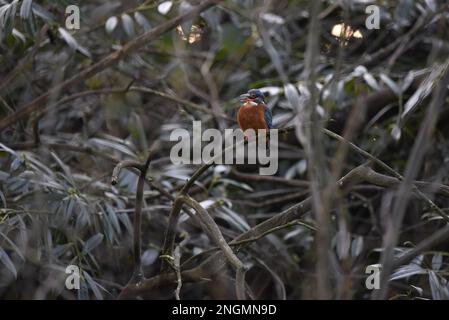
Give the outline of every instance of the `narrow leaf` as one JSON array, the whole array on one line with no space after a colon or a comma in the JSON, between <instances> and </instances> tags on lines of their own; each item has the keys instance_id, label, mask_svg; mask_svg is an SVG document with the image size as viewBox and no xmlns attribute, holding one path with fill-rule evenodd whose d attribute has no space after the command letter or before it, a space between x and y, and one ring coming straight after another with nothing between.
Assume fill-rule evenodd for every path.
<instances>
[{"instance_id":1,"label":"narrow leaf","mask_svg":"<svg viewBox=\"0 0 449 320\"><path fill-rule=\"evenodd\" d=\"M23 0L20 10L20 17L23 19L28 19L29 16L31 11L32 1L33 0Z\"/></svg>"},{"instance_id":2,"label":"narrow leaf","mask_svg":"<svg viewBox=\"0 0 449 320\"><path fill-rule=\"evenodd\" d=\"M127 14L123 14L121 17L122 21L122 24L125 31L128 36L133 37L135 34L134 26L134 22L132 18Z\"/></svg>"},{"instance_id":3,"label":"narrow leaf","mask_svg":"<svg viewBox=\"0 0 449 320\"><path fill-rule=\"evenodd\" d=\"M159 4L158 8L158 12L163 15L166 15L171 9L173 4L172 1L165 1L160 4Z\"/></svg>"},{"instance_id":4,"label":"narrow leaf","mask_svg":"<svg viewBox=\"0 0 449 320\"><path fill-rule=\"evenodd\" d=\"M7 253L4 251L2 247L0 247L0 260L5 266L14 276L17 280L17 271L13 263Z\"/></svg>"},{"instance_id":5,"label":"narrow leaf","mask_svg":"<svg viewBox=\"0 0 449 320\"><path fill-rule=\"evenodd\" d=\"M107 33L112 33L116 27L118 23L118 18L114 16L108 18L105 24L105 29Z\"/></svg>"},{"instance_id":6,"label":"narrow leaf","mask_svg":"<svg viewBox=\"0 0 449 320\"><path fill-rule=\"evenodd\" d=\"M97 300L103 300L103 297L99 289L97 284L89 274L85 271L83 271L83 274L89 286L92 290Z\"/></svg>"},{"instance_id":7,"label":"narrow leaf","mask_svg":"<svg viewBox=\"0 0 449 320\"><path fill-rule=\"evenodd\" d=\"M98 233L90 238L86 241L83 247L82 254L86 254L93 250L96 247L101 243L104 237L103 234Z\"/></svg>"},{"instance_id":8,"label":"narrow leaf","mask_svg":"<svg viewBox=\"0 0 449 320\"><path fill-rule=\"evenodd\" d=\"M149 22L146 17L142 14L138 12L135 12L134 14L134 18L140 27L146 32L150 30L151 28L151 26Z\"/></svg>"}]
</instances>

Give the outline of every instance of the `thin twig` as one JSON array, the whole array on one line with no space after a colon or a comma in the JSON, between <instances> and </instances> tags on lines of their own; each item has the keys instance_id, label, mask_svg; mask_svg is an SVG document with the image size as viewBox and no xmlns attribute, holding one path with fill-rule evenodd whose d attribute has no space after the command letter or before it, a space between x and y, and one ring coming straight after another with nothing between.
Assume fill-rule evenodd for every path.
<instances>
[{"instance_id":1,"label":"thin twig","mask_svg":"<svg viewBox=\"0 0 449 320\"><path fill-rule=\"evenodd\" d=\"M182 286L182 280L180 263L181 255L180 250L180 246L179 247L178 245L174 251L174 260L173 262L175 270L177 277L177 286L175 292L175 296L176 300L180 300L180 293Z\"/></svg>"},{"instance_id":2,"label":"thin twig","mask_svg":"<svg viewBox=\"0 0 449 320\"><path fill-rule=\"evenodd\" d=\"M242 245L251 244L249 243L255 242L263 238L272 233L294 226L302 226L313 231L316 231L316 228L300 219L297 219L282 225L274 227L256 236L246 239L239 241L234 240L228 243L230 247L236 247ZM201 255L201 256L209 254L221 249L219 247L215 247L204 251L196 255L191 257L182 263L186 266L188 263L197 258Z\"/></svg>"},{"instance_id":3,"label":"thin twig","mask_svg":"<svg viewBox=\"0 0 449 320\"><path fill-rule=\"evenodd\" d=\"M327 129L323 129L324 133L329 136L340 141L346 143L353 150L375 163L401 181L405 178L399 173L384 162L366 151L362 149L353 143L345 139L339 135ZM449 217L427 196L418 189L416 185L412 184L412 188L415 193L433 209L437 212L440 216L449 221Z\"/></svg>"}]
</instances>

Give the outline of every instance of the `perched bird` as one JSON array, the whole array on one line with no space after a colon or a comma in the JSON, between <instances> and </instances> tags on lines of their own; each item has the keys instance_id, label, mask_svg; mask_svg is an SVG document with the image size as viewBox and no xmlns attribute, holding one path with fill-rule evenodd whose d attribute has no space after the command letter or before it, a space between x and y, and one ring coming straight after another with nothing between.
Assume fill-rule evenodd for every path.
<instances>
[{"instance_id":1,"label":"perched bird","mask_svg":"<svg viewBox=\"0 0 449 320\"><path fill-rule=\"evenodd\" d=\"M243 104L241 106L237 114L237 121L240 127L244 132L248 129L254 129L257 135L258 129L266 129L267 131L272 128L272 114L270 109L266 106L265 101L265 96L260 90L256 89L251 89L246 93L241 95L240 98ZM248 136L245 134L244 138L248 141Z\"/></svg>"}]
</instances>

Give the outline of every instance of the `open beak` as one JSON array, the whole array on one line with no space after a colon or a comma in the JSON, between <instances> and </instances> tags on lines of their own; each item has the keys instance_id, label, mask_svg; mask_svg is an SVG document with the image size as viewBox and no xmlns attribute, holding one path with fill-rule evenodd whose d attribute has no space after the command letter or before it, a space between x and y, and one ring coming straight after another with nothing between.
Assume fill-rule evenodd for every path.
<instances>
[{"instance_id":1,"label":"open beak","mask_svg":"<svg viewBox=\"0 0 449 320\"><path fill-rule=\"evenodd\" d=\"M241 94L239 98L241 102L249 103L253 106L257 106L259 104L255 102L254 99L252 99L250 95L246 93L247 94Z\"/></svg>"},{"instance_id":2,"label":"open beak","mask_svg":"<svg viewBox=\"0 0 449 320\"><path fill-rule=\"evenodd\" d=\"M250 95L246 93L241 95L240 94L239 100L240 98L240 101L244 102L248 100L250 96Z\"/></svg>"}]
</instances>

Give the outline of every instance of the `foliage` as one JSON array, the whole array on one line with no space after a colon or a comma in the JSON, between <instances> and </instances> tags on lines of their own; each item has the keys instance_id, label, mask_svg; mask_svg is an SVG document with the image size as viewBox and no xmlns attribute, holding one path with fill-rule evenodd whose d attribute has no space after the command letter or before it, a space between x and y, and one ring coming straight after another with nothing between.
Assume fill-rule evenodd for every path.
<instances>
[{"instance_id":1,"label":"foliage","mask_svg":"<svg viewBox=\"0 0 449 320\"><path fill-rule=\"evenodd\" d=\"M215 220L223 236L245 266L249 298L296 299L323 298L318 283L320 252L328 253L329 294L332 299L370 299L373 293L365 287L366 266L385 262L391 263L385 299L449 299L447 230L445 216L448 211L447 81L448 27L449 5L433 0L370 1L381 8L381 29L368 31L365 26L367 1L320 1L319 30L309 28L313 16L312 1L286 0L276 1L224 0L173 28L84 79L83 72L114 52L120 54L129 42L154 31L164 23L195 8L197 1L80 1L81 30L66 29L66 7L77 1L0 0L0 124L33 102L34 98L50 93L32 112L25 113L0 131L0 297L7 299L116 299L133 275L133 223L138 177L135 170L122 169L116 186L110 183L113 168L124 159L144 163L150 149L154 148L142 202L142 264L146 279L158 276L166 263L170 272L190 270L212 259L218 248L196 217L194 207L182 209L176 231L174 256L164 257L162 251L174 200L198 166L172 164L169 158L171 145L170 134L175 128L191 128L193 120L201 120L204 128L235 128L236 97L253 87L269 93L268 106L272 109L274 128L297 128L281 135L278 175L270 178L257 175L257 165L212 166L196 180L189 193ZM328 207L328 242L318 236L323 229L316 205L300 217L259 236L240 248L230 241L268 220L314 196L313 168L319 168L327 181L317 193ZM186 280L178 291L181 299L234 298L233 275L230 266L226 272L215 273L211 282ZM318 115L318 125L337 133L372 155L377 162L327 134L317 136L325 154L322 164L311 162L311 105ZM65 289L66 267L73 264L81 268L81 290L72 291ZM176 285L152 288L143 295L149 298L174 298ZM347 185L345 179L362 163L373 170ZM315 67L311 64L312 38L319 40ZM64 90L51 90L72 77L81 79ZM335 26L342 24L353 31L333 33ZM437 109L434 129L428 111ZM419 141L420 130L430 133ZM417 153L424 158L420 161L411 157ZM388 245L393 245L393 254L388 256ZM403 209L404 219L395 220Z\"/></svg>"}]
</instances>

